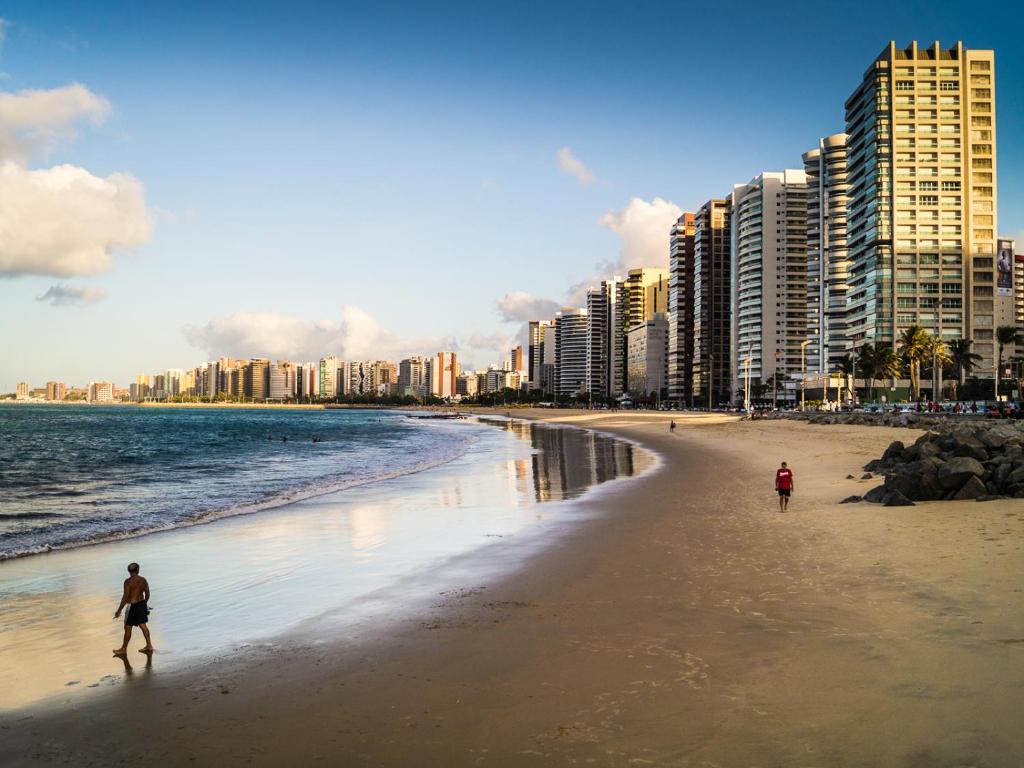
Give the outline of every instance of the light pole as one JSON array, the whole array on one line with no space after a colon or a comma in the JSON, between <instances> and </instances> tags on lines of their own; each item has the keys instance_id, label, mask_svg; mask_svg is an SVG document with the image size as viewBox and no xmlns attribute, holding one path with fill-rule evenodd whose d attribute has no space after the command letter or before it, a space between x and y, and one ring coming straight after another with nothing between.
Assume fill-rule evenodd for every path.
<instances>
[{"instance_id":1,"label":"light pole","mask_svg":"<svg viewBox=\"0 0 1024 768\"><path fill-rule=\"evenodd\" d=\"M750 391L750 387L752 356L750 355L748 349L748 354L743 361L745 368L745 379L744 402L744 409L749 415L751 408Z\"/></svg>"},{"instance_id":2,"label":"light pole","mask_svg":"<svg viewBox=\"0 0 1024 768\"><path fill-rule=\"evenodd\" d=\"M805 409L806 374L806 349L812 340L808 339L801 342L801 405L800 409L802 413Z\"/></svg>"},{"instance_id":3,"label":"light pole","mask_svg":"<svg viewBox=\"0 0 1024 768\"><path fill-rule=\"evenodd\" d=\"M714 392L713 386L714 366L714 353L709 353L709 358L708 379L709 383L708 400L708 405L707 409L709 413L712 411L713 391Z\"/></svg>"}]
</instances>

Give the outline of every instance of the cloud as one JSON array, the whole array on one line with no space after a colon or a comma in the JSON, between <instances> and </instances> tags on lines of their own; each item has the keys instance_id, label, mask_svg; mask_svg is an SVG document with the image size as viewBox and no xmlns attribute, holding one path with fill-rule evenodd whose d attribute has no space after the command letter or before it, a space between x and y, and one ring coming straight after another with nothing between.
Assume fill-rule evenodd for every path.
<instances>
[{"instance_id":1,"label":"cloud","mask_svg":"<svg viewBox=\"0 0 1024 768\"><path fill-rule=\"evenodd\" d=\"M116 173L102 179L83 169L69 164L38 170L29 170L13 162L0 164L0 276L35 275L76 276L93 274L109 269L113 250L137 247L149 240L154 223L145 205L142 184L129 174Z\"/></svg>"},{"instance_id":2,"label":"cloud","mask_svg":"<svg viewBox=\"0 0 1024 768\"><path fill-rule=\"evenodd\" d=\"M497 300L497 307L503 322L527 322L531 320L546 319L550 318L561 308L557 301L534 296L528 293L520 291L513 291Z\"/></svg>"},{"instance_id":3,"label":"cloud","mask_svg":"<svg viewBox=\"0 0 1024 768\"><path fill-rule=\"evenodd\" d=\"M200 326L188 326L183 330L186 340L212 357L225 356L243 358L258 356L304 361L317 360L327 355L335 355L347 360L386 359L395 360L413 354L432 353L442 349L452 349L452 339L430 338L405 341L383 328L372 316L356 306L342 306L340 320L310 321L278 313L241 312L225 317L214 318Z\"/></svg>"},{"instance_id":4,"label":"cloud","mask_svg":"<svg viewBox=\"0 0 1024 768\"><path fill-rule=\"evenodd\" d=\"M669 255L669 233L672 225L683 212L676 204L658 197L649 202L634 196L622 210L606 212L599 220L600 225L618 234L622 240L619 259L613 266L622 271L642 267L654 267L667 268Z\"/></svg>"},{"instance_id":5,"label":"cloud","mask_svg":"<svg viewBox=\"0 0 1024 768\"><path fill-rule=\"evenodd\" d=\"M50 302L52 306L71 306L95 303L105 298L105 291L95 287L82 287L63 284L52 285L43 295L37 297L38 301Z\"/></svg>"},{"instance_id":6,"label":"cloud","mask_svg":"<svg viewBox=\"0 0 1024 768\"><path fill-rule=\"evenodd\" d=\"M585 164L574 155L570 147L566 146L559 149L556 154L560 171L564 174L572 176L583 186L588 186L594 183L597 179L595 175L587 168Z\"/></svg>"},{"instance_id":7,"label":"cloud","mask_svg":"<svg viewBox=\"0 0 1024 768\"><path fill-rule=\"evenodd\" d=\"M23 162L34 156L47 153L57 142L75 137L74 125L84 119L96 125L101 123L110 112L110 102L79 84L48 90L23 90L16 93L0 93L0 160L16 160Z\"/></svg>"}]
</instances>

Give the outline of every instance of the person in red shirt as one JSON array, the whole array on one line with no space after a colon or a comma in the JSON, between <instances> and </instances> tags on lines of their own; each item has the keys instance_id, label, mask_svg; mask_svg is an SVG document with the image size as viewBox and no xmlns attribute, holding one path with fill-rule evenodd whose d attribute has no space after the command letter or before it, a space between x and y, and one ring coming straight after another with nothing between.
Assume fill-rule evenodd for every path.
<instances>
[{"instance_id":1,"label":"person in red shirt","mask_svg":"<svg viewBox=\"0 0 1024 768\"><path fill-rule=\"evenodd\" d=\"M787 463L784 460L781 464L781 468L777 470L775 482L775 487L778 493L779 497L780 512L787 512L789 499L794 486L792 470L787 467Z\"/></svg>"}]
</instances>

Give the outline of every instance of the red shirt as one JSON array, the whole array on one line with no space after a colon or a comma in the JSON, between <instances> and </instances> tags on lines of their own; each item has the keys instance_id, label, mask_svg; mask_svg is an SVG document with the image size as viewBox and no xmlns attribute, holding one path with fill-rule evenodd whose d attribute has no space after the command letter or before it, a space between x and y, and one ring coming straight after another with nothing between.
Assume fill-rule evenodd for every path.
<instances>
[{"instance_id":1,"label":"red shirt","mask_svg":"<svg viewBox=\"0 0 1024 768\"><path fill-rule=\"evenodd\" d=\"M792 490L792 471L788 468L781 468L777 471L776 480L776 488L783 490Z\"/></svg>"}]
</instances>

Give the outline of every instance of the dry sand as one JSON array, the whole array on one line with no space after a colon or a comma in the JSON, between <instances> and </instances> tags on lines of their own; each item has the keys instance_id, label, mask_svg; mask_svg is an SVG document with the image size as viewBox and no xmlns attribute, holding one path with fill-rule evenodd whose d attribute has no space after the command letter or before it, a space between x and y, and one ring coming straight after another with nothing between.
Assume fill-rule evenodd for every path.
<instances>
[{"instance_id":1,"label":"dry sand","mask_svg":"<svg viewBox=\"0 0 1024 768\"><path fill-rule=\"evenodd\" d=\"M1024 766L1024 501L942 502L903 508L836 504L841 497L866 490L873 482L846 480L893 439L916 438L910 430L681 417L675 434L668 433L667 414L518 413L628 435L662 454L665 462L654 473L587 500L600 513L498 585L467 584L369 646L329 642L305 648L297 643L261 658L243 658L188 675L157 676L72 712L56 711L0 721L0 764L11 765L67 761L77 765L372 765L405 766L517 765L830 766ZM796 487L789 514L779 514L772 488L774 469L783 458L794 468Z\"/></svg>"}]
</instances>

